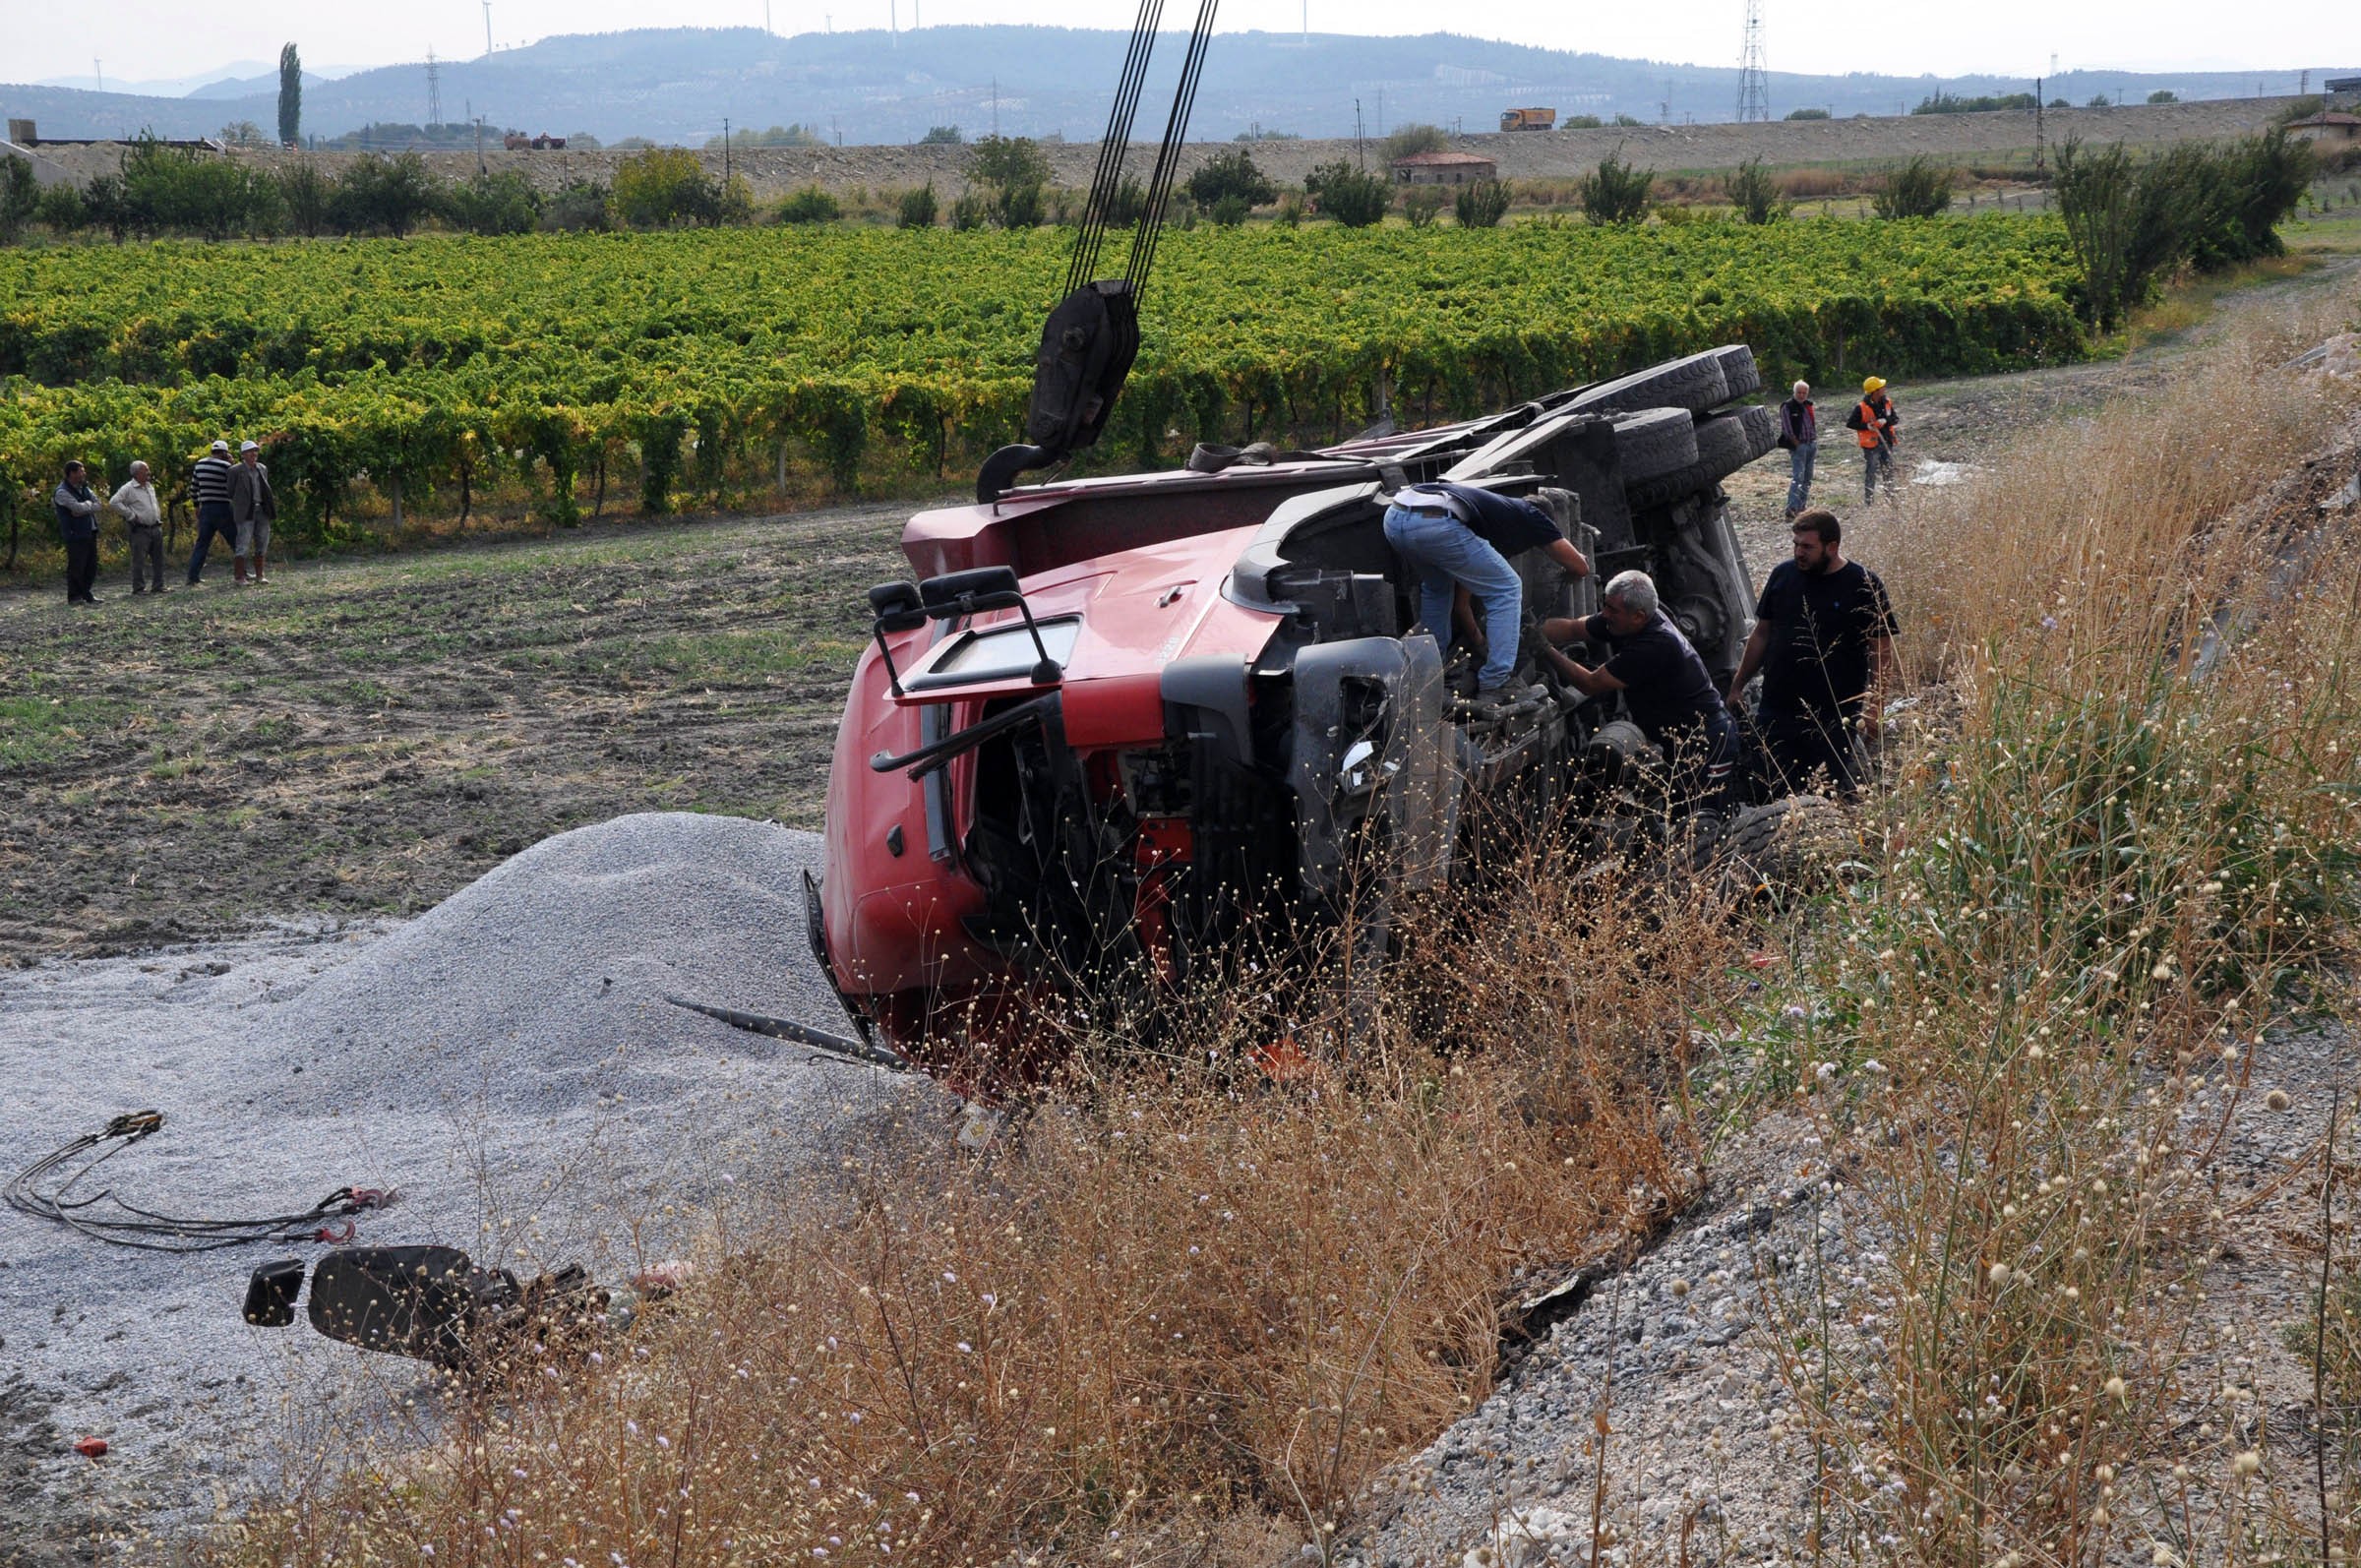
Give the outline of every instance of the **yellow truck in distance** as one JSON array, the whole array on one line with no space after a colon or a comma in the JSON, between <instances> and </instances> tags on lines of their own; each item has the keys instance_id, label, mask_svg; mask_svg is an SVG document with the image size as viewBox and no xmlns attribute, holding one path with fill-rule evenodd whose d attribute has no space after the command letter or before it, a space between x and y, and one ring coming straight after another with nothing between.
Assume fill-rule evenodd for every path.
<instances>
[{"instance_id":1,"label":"yellow truck in distance","mask_svg":"<svg viewBox=\"0 0 2361 1568\"><path fill-rule=\"evenodd\" d=\"M1504 111L1500 118L1500 129L1504 132L1528 130L1537 131L1548 131L1554 129L1556 110L1550 107L1523 107Z\"/></svg>"}]
</instances>

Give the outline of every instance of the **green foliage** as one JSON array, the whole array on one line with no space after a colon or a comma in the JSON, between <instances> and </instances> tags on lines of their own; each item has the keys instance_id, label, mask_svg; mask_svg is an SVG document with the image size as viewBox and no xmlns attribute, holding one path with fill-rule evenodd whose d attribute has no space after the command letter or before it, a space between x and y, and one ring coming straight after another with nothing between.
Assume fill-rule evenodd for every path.
<instances>
[{"instance_id":1,"label":"green foliage","mask_svg":"<svg viewBox=\"0 0 2361 1568\"><path fill-rule=\"evenodd\" d=\"M85 226L89 219L81 191L69 182L62 181L42 190L35 208L34 218L59 235L70 234Z\"/></svg>"},{"instance_id":2,"label":"green foliage","mask_svg":"<svg viewBox=\"0 0 2361 1568\"><path fill-rule=\"evenodd\" d=\"M2038 106L2035 94L2025 92L1967 96L1955 95L1939 90L1910 110L1913 115L1968 113L2013 110L2029 111Z\"/></svg>"},{"instance_id":3,"label":"green foliage","mask_svg":"<svg viewBox=\"0 0 2361 1568\"><path fill-rule=\"evenodd\" d=\"M1579 199L1588 221L1594 225L1639 223L1647 214L1654 185L1653 169L1638 169L1620 157L1620 147L1603 158L1595 171L1582 177L1579 183Z\"/></svg>"},{"instance_id":4,"label":"green foliage","mask_svg":"<svg viewBox=\"0 0 2361 1568\"><path fill-rule=\"evenodd\" d=\"M1217 226L1234 228L1244 224L1250 214L1251 209L1246 197L1234 192L1223 196L1214 204L1209 214L1212 222Z\"/></svg>"},{"instance_id":5,"label":"green foliage","mask_svg":"<svg viewBox=\"0 0 2361 1568\"><path fill-rule=\"evenodd\" d=\"M1381 222L1392 203L1391 184L1382 176L1360 171L1348 160L1341 158L1314 167L1306 177L1305 190L1321 213L1350 228L1368 227Z\"/></svg>"},{"instance_id":6,"label":"green foliage","mask_svg":"<svg viewBox=\"0 0 2361 1568\"><path fill-rule=\"evenodd\" d=\"M1562 117L1558 123L1560 129L1600 129L1604 123L1599 116L1585 113Z\"/></svg>"},{"instance_id":7,"label":"green foliage","mask_svg":"<svg viewBox=\"0 0 2361 1568\"><path fill-rule=\"evenodd\" d=\"M696 153L683 149L651 148L617 164L610 201L616 216L623 224L636 228L658 228L718 222L721 212L722 192Z\"/></svg>"},{"instance_id":8,"label":"green foliage","mask_svg":"<svg viewBox=\"0 0 2361 1568\"><path fill-rule=\"evenodd\" d=\"M290 231L304 237L316 237L331 226L334 186L309 157L302 157L281 167L275 175L281 208Z\"/></svg>"},{"instance_id":9,"label":"green foliage","mask_svg":"<svg viewBox=\"0 0 2361 1568\"><path fill-rule=\"evenodd\" d=\"M2153 105L2176 103L2180 101L2177 93L2171 90L2159 89L2148 94L2147 103Z\"/></svg>"},{"instance_id":10,"label":"green foliage","mask_svg":"<svg viewBox=\"0 0 2361 1568\"><path fill-rule=\"evenodd\" d=\"M214 155L192 149L167 147L145 131L124 152L120 164L127 225L139 232L196 234L212 240L251 230L250 220L259 206L275 207L275 200L259 197L260 186L272 183L269 177Z\"/></svg>"},{"instance_id":11,"label":"green foliage","mask_svg":"<svg viewBox=\"0 0 2361 1568\"><path fill-rule=\"evenodd\" d=\"M736 131L726 137L717 135L706 139L705 151L722 152L726 149L813 148L826 145L824 139L813 128L796 123L784 126L774 125L762 130Z\"/></svg>"},{"instance_id":12,"label":"green foliage","mask_svg":"<svg viewBox=\"0 0 2361 1568\"><path fill-rule=\"evenodd\" d=\"M1727 191L1733 207L1742 220L1750 224L1765 224L1786 217L1792 205L1783 197L1762 156L1758 155L1740 164L1727 180Z\"/></svg>"},{"instance_id":13,"label":"green foliage","mask_svg":"<svg viewBox=\"0 0 2361 1568\"><path fill-rule=\"evenodd\" d=\"M1037 182L1002 187L993 205L993 216L1002 228L1023 230L1041 226L1049 218L1044 188Z\"/></svg>"},{"instance_id":14,"label":"green foliage","mask_svg":"<svg viewBox=\"0 0 2361 1568\"><path fill-rule=\"evenodd\" d=\"M214 139L229 147L257 149L267 145L260 126L251 120L240 120L225 124L217 132Z\"/></svg>"},{"instance_id":15,"label":"green foliage","mask_svg":"<svg viewBox=\"0 0 2361 1568\"><path fill-rule=\"evenodd\" d=\"M1618 128L1638 128L1643 126L1644 122L1636 117L1624 112L1619 112L1612 117L1611 124Z\"/></svg>"},{"instance_id":16,"label":"green foliage","mask_svg":"<svg viewBox=\"0 0 2361 1568\"><path fill-rule=\"evenodd\" d=\"M1383 154L1387 161L1419 153L1448 151L1450 138L1439 126L1413 123L1399 127L1385 137Z\"/></svg>"},{"instance_id":17,"label":"green foliage","mask_svg":"<svg viewBox=\"0 0 2361 1568\"><path fill-rule=\"evenodd\" d=\"M903 192L897 202L897 224L903 228L932 228L938 220L938 203L931 180L920 187Z\"/></svg>"},{"instance_id":18,"label":"green foliage","mask_svg":"<svg viewBox=\"0 0 2361 1568\"><path fill-rule=\"evenodd\" d=\"M1784 118L1789 121L1824 121L1830 119L1831 115L1829 109L1818 107L1805 107L1792 110Z\"/></svg>"},{"instance_id":19,"label":"green foliage","mask_svg":"<svg viewBox=\"0 0 2361 1568\"><path fill-rule=\"evenodd\" d=\"M784 200L778 211L779 222L792 225L824 224L837 222L842 217L842 209L836 198L816 183L794 193Z\"/></svg>"},{"instance_id":20,"label":"green foliage","mask_svg":"<svg viewBox=\"0 0 2361 1568\"><path fill-rule=\"evenodd\" d=\"M1194 171L1182 187L1187 197L1203 212L1219 216L1216 211L1225 200L1235 198L1245 209L1277 201L1277 189L1271 180L1260 171L1248 151L1241 149L1217 154ZM1144 189L1140 199L1144 206Z\"/></svg>"},{"instance_id":21,"label":"green foliage","mask_svg":"<svg viewBox=\"0 0 2361 1568\"><path fill-rule=\"evenodd\" d=\"M545 205L543 218L546 227L559 231L605 231L613 226L611 193L605 185L593 181L577 179L561 188Z\"/></svg>"},{"instance_id":22,"label":"green foliage","mask_svg":"<svg viewBox=\"0 0 2361 1568\"><path fill-rule=\"evenodd\" d=\"M1489 228L1498 224L1509 209L1513 195L1510 183L1498 180L1483 180L1460 187L1454 198L1454 215L1462 228Z\"/></svg>"},{"instance_id":23,"label":"green foliage","mask_svg":"<svg viewBox=\"0 0 2361 1568\"><path fill-rule=\"evenodd\" d=\"M971 190L953 201L950 214L950 227L957 232L971 232L984 228L991 220L991 202L985 194Z\"/></svg>"},{"instance_id":24,"label":"green foliage","mask_svg":"<svg viewBox=\"0 0 2361 1568\"><path fill-rule=\"evenodd\" d=\"M537 228L542 212L542 201L521 171L506 170L496 174L480 173L468 181L446 188L442 204L443 215L454 227L484 235L521 234Z\"/></svg>"},{"instance_id":25,"label":"green foliage","mask_svg":"<svg viewBox=\"0 0 2361 1568\"><path fill-rule=\"evenodd\" d=\"M2093 152L2071 141L2058 148L2054 198L2085 274L2085 306L2095 326L2110 327L2150 296L2157 281L2184 264L2209 272L2282 251L2276 228L2301 200L2315 170L2311 147L2275 127L2266 135L2223 147L2182 143L2140 163L2120 143Z\"/></svg>"},{"instance_id":26,"label":"green foliage","mask_svg":"<svg viewBox=\"0 0 2361 1568\"><path fill-rule=\"evenodd\" d=\"M954 124L931 127L919 141L920 146L943 145L958 146L964 141L960 128Z\"/></svg>"},{"instance_id":27,"label":"green foliage","mask_svg":"<svg viewBox=\"0 0 2361 1568\"><path fill-rule=\"evenodd\" d=\"M1052 173L1048 158L1033 138L987 136L973 143L968 161L969 179L1001 190L1028 185L1036 187L1046 185Z\"/></svg>"},{"instance_id":28,"label":"green foliage","mask_svg":"<svg viewBox=\"0 0 2361 1568\"><path fill-rule=\"evenodd\" d=\"M1108 206L1107 220L1114 228L1134 228L1145 215L1148 204L1148 194L1144 182L1137 177L1126 174L1120 180Z\"/></svg>"},{"instance_id":29,"label":"green foliage","mask_svg":"<svg viewBox=\"0 0 2361 1568\"><path fill-rule=\"evenodd\" d=\"M2086 106L2090 108L2101 109L2113 106L2111 97L2102 92L2091 97Z\"/></svg>"},{"instance_id":30,"label":"green foliage","mask_svg":"<svg viewBox=\"0 0 2361 1568\"><path fill-rule=\"evenodd\" d=\"M1873 210L1878 217L1886 219L1934 217L1941 214L1951 205L1955 171L1926 154L1915 154L1905 164L1888 172L1873 200Z\"/></svg>"},{"instance_id":31,"label":"green foliage","mask_svg":"<svg viewBox=\"0 0 2361 1568\"><path fill-rule=\"evenodd\" d=\"M2274 117L2275 123L2283 125L2315 116L2325 111L2326 101L2320 94L2297 97L2284 105Z\"/></svg>"},{"instance_id":32,"label":"green foliage","mask_svg":"<svg viewBox=\"0 0 2361 1568\"><path fill-rule=\"evenodd\" d=\"M30 162L23 157L12 153L0 159L0 242L12 242L36 211L40 192Z\"/></svg>"},{"instance_id":33,"label":"green foliage","mask_svg":"<svg viewBox=\"0 0 2361 1568\"><path fill-rule=\"evenodd\" d=\"M1402 203L1405 218L1413 229L1426 229L1433 225L1446 201L1446 195L1442 187L1435 185L1412 186L1404 192Z\"/></svg>"},{"instance_id":34,"label":"green foliage","mask_svg":"<svg viewBox=\"0 0 2361 1568\"><path fill-rule=\"evenodd\" d=\"M381 232L399 239L440 205L439 186L417 152L405 152L390 159L371 153L360 156L340 175L330 208L332 223L343 233Z\"/></svg>"},{"instance_id":35,"label":"green foliage","mask_svg":"<svg viewBox=\"0 0 2361 1568\"><path fill-rule=\"evenodd\" d=\"M276 113L278 141L283 146L297 146L300 142L302 87L300 58L296 44L291 41L282 46L278 61L279 82Z\"/></svg>"}]
</instances>

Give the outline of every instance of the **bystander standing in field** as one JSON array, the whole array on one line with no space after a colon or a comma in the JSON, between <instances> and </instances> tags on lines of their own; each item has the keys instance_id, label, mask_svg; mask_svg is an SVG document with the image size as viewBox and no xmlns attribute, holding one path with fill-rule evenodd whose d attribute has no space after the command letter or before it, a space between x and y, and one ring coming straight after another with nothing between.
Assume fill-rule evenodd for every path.
<instances>
[{"instance_id":1,"label":"bystander standing in field","mask_svg":"<svg viewBox=\"0 0 2361 1568\"><path fill-rule=\"evenodd\" d=\"M162 521L158 500L151 484L150 467L145 461L133 461L129 478L111 495L108 505L125 522L131 556L134 596L147 591L146 580L152 574L154 593L166 592L162 549Z\"/></svg>"},{"instance_id":2,"label":"bystander standing in field","mask_svg":"<svg viewBox=\"0 0 2361 1568\"><path fill-rule=\"evenodd\" d=\"M236 579L241 583L248 581L248 563L252 562L252 581L259 585L266 582L267 556L276 502L266 466L260 462L258 443L248 440L241 445L240 459L231 476L230 502L235 534L234 539Z\"/></svg>"},{"instance_id":3,"label":"bystander standing in field","mask_svg":"<svg viewBox=\"0 0 2361 1568\"><path fill-rule=\"evenodd\" d=\"M1778 444L1790 452L1790 484L1786 505L1786 515L1790 521L1808 507L1817 454L1817 417L1809 384L1798 379L1792 386L1790 398L1780 409L1781 432Z\"/></svg>"},{"instance_id":4,"label":"bystander standing in field","mask_svg":"<svg viewBox=\"0 0 2361 1568\"><path fill-rule=\"evenodd\" d=\"M1864 459L1864 504L1874 502L1878 485L1882 479L1891 501L1895 493L1894 450L1900 421L1886 392L1887 382L1873 375L1864 380L1861 399L1846 417L1846 427L1855 432Z\"/></svg>"},{"instance_id":5,"label":"bystander standing in field","mask_svg":"<svg viewBox=\"0 0 2361 1568\"><path fill-rule=\"evenodd\" d=\"M1769 767L1783 790L1796 792L1824 785L1844 797L1856 795L1866 768L1859 741L1876 737L1879 721L1878 693L1889 684L1893 667L1892 641L1899 625L1878 575L1842 554L1842 522L1831 513L1815 509L1792 520L1792 557L1772 570L1756 607L1756 620L1725 699L1733 709L1741 707L1743 690L1759 669L1764 679L1757 716Z\"/></svg>"},{"instance_id":6,"label":"bystander standing in field","mask_svg":"<svg viewBox=\"0 0 2361 1568\"><path fill-rule=\"evenodd\" d=\"M1736 776L1739 743L1736 727L1721 700L1700 655L1660 607L1659 589L1647 573L1628 570L1609 580L1602 592L1602 612L1584 619L1553 618L1541 624L1542 643L1560 674L1582 694L1597 696L1622 691L1630 718L1667 756L1674 799L1700 805L1723 805ZM1597 668L1585 667L1558 650L1557 644L1579 638L1608 647L1610 656Z\"/></svg>"},{"instance_id":7,"label":"bystander standing in field","mask_svg":"<svg viewBox=\"0 0 2361 1568\"><path fill-rule=\"evenodd\" d=\"M92 592L96 570L97 514L103 505L88 482L85 464L77 459L65 463L61 480L52 496L58 527L66 552L66 589L68 605L98 603Z\"/></svg>"},{"instance_id":8,"label":"bystander standing in field","mask_svg":"<svg viewBox=\"0 0 2361 1568\"><path fill-rule=\"evenodd\" d=\"M230 461L228 441L218 438L212 443L208 455L194 464L191 476L191 494L197 510L196 540L185 579L191 587L199 584L212 542L217 534L235 539L230 505L230 484L235 465Z\"/></svg>"}]
</instances>

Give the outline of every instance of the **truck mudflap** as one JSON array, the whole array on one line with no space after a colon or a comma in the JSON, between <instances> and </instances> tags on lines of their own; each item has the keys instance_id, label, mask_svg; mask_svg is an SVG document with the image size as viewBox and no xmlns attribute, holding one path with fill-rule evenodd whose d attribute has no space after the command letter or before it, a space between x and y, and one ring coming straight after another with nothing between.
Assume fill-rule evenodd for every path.
<instances>
[{"instance_id":1,"label":"truck mudflap","mask_svg":"<svg viewBox=\"0 0 2361 1568\"><path fill-rule=\"evenodd\" d=\"M1402 637L1362 637L1306 646L1296 653L1288 778L1296 801L1299 891L1305 903L1332 904L1347 894L1348 870L1358 853L1381 853L1392 886L1408 889L1435 888L1447 880L1456 826L1458 773L1442 743L1453 732L1443 717L1444 689L1440 654L1430 634Z\"/></svg>"}]
</instances>

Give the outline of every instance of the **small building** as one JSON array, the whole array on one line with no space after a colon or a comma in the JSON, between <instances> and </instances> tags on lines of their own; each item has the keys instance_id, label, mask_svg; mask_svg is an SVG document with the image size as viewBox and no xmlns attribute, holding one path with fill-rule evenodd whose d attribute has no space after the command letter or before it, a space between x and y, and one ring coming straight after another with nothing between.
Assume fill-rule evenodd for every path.
<instances>
[{"instance_id":1,"label":"small building","mask_svg":"<svg viewBox=\"0 0 2361 1568\"><path fill-rule=\"evenodd\" d=\"M1463 185L1497 179L1497 165L1494 160L1475 153L1455 151L1429 151L1410 154L1394 159L1391 164L1395 183L1399 185Z\"/></svg>"},{"instance_id":2,"label":"small building","mask_svg":"<svg viewBox=\"0 0 2361 1568\"><path fill-rule=\"evenodd\" d=\"M2332 109L2342 106L2346 100L2361 102L2361 77L2331 78L2324 83L2328 107Z\"/></svg>"},{"instance_id":3,"label":"small building","mask_svg":"<svg viewBox=\"0 0 2361 1568\"><path fill-rule=\"evenodd\" d=\"M2285 127L2289 133L2320 147L2339 149L2361 145L2361 115L2331 111L2324 112L2291 122Z\"/></svg>"}]
</instances>

